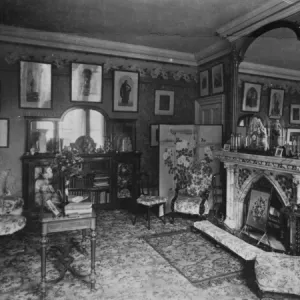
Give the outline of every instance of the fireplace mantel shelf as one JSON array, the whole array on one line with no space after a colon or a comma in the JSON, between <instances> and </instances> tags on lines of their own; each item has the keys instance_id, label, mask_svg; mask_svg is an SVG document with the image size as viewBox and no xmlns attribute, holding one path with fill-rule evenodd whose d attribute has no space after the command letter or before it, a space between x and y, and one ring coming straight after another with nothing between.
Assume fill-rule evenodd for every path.
<instances>
[{"instance_id":1,"label":"fireplace mantel shelf","mask_svg":"<svg viewBox=\"0 0 300 300\"><path fill-rule=\"evenodd\" d=\"M281 157L269 156L250 154L238 152L233 152L218 150L220 151L214 151L214 157L225 163L229 163L236 164L243 166L248 166L246 167L272 171L281 172L292 174L300 174L300 160L298 159L289 158Z\"/></svg>"}]
</instances>

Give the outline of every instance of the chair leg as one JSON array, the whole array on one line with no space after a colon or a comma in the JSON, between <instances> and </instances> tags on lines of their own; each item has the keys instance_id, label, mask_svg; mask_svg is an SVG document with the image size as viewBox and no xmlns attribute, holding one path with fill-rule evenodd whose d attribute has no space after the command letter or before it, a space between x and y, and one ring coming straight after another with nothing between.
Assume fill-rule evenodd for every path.
<instances>
[{"instance_id":1,"label":"chair leg","mask_svg":"<svg viewBox=\"0 0 300 300\"><path fill-rule=\"evenodd\" d=\"M163 213L162 220L164 224L166 224L165 215L166 208L166 204L164 202L163 207Z\"/></svg>"}]
</instances>

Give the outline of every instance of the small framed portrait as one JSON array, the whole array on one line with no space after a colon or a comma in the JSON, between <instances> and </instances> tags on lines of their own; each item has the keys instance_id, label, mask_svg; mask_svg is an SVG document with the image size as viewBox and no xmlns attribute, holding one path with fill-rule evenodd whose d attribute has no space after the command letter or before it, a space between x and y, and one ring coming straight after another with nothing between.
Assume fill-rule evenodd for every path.
<instances>
[{"instance_id":1,"label":"small framed portrait","mask_svg":"<svg viewBox=\"0 0 300 300\"><path fill-rule=\"evenodd\" d=\"M274 156L277 157L282 157L283 149L284 148L276 147L276 148Z\"/></svg>"},{"instance_id":2,"label":"small framed portrait","mask_svg":"<svg viewBox=\"0 0 300 300\"><path fill-rule=\"evenodd\" d=\"M216 94L221 93L224 91L224 76L223 69L223 65L222 63L212 67L211 73L212 85L212 94Z\"/></svg>"},{"instance_id":3,"label":"small framed portrait","mask_svg":"<svg viewBox=\"0 0 300 300\"><path fill-rule=\"evenodd\" d=\"M205 70L200 72L200 97L204 97L209 95L209 74L208 70Z\"/></svg>"},{"instance_id":4,"label":"small framed portrait","mask_svg":"<svg viewBox=\"0 0 300 300\"><path fill-rule=\"evenodd\" d=\"M260 108L260 104L261 96L262 85L260 84L252 83L248 82L244 82L243 88L243 92L242 105L241 110L247 112L259 112Z\"/></svg>"},{"instance_id":5,"label":"small framed portrait","mask_svg":"<svg viewBox=\"0 0 300 300\"><path fill-rule=\"evenodd\" d=\"M299 129L297 128L288 128L287 131L287 135L286 139L289 144L292 144L294 140L297 142L299 138L300 141L300 127Z\"/></svg>"},{"instance_id":6,"label":"small framed portrait","mask_svg":"<svg viewBox=\"0 0 300 300\"><path fill-rule=\"evenodd\" d=\"M113 111L128 112L138 112L138 103L139 81L139 73L131 71L119 71L115 70L114 73L113 101Z\"/></svg>"},{"instance_id":7,"label":"small framed portrait","mask_svg":"<svg viewBox=\"0 0 300 300\"><path fill-rule=\"evenodd\" d=\"M103 69L102 65L91 64L77 63L71 63L71 101L74 102L98 102L98 103L102 102L102 87Z\"/></svg>"},{"instance_id":8,"label":"small framed portrait","mask_svg":"<svg viewBox=\"0 0 300 300\"><path fill-rule=\"evenodd\" d=\"M300 124L300 105L298 104L291 104L290 111L290 124Z\"/></svg>"},{"instance_id":9,"label":"small framed portrait","mask_svg":"<svg viewBox=\"0 0 300 300\"><path fill-rule=\"evenodd\" d=\"M9 146L9 119L5 118L1 118L0 121L0 147L3 148L8 148Z\"/></svg>"},{"instance_id":10,"label":"small framed portrait","mask_svg":"<svg viewBox=\"0 0 300 300\"><path fill-rule=\"evenodd\" d=\"M150 124L150 146L153 147L158 146L159 144L159 124Z\"/></svg>"},{"instance_id":11,"label":"small framed portrait","mask_svg":"<svg viewBox=\"0 0 300 300\"><path fill-rule=\"evenodd\" d=\"M174 113L174 91L156 90L155 93L155 111L154 109L155 115L173 115Z\"/></svg>"},{"instance_id":12,"label":"small framed portrait","mask_svg":"<svg viewBox=\"0 0 300 300\"><path fill-rule=\"evenodd\" d=\"M39 109L52 109L52 65L49 63L43 63L28 61L20 61L20 108Z\"/></svg>"},{"instance_id":13,"label":"small framed portrait","mask_svg":"<svg viewBox=\"0 0 300 300\"><path fill-rule=\"evenodd\" d=\"M278 119L282 116L284 97L284 90L282 89L271 89L270 93L269 108L269 117L271 118Z\"/></svg>"},{"instance_id":14,"label":"small framed portrait","mask_svg":"<svg viewBox=\"0 0 300 300\"><path fill-rule=\"evenodd\" d=\"M230 146L232 145L228 144L224 144L223 149L223 151L228 151L226 152L230 151Z\"/></svg>"}]
</instances>

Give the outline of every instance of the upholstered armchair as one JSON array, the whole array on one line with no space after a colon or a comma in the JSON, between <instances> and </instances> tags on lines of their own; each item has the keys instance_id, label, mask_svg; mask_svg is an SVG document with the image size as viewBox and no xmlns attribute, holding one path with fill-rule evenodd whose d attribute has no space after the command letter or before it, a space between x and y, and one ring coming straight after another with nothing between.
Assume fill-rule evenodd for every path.
<instances>
[{"instance_id":1,"label":"upholstered armchair","mask_svg":"<svg viewBox=\"0 0 300 300\"><path fill-rule=\"evenodd\" d=\"M213 178L212 169L210 165L210 160L204 159L200 161L194 161L191 165L189 172L189 178L185 186L177 186L175 190L175 195L171 203L171 212L172 222L174 222L174 218L177 213L201 216L207 215L209 211L208 200L212 187Z\"/></svg>"},{"instance_id":2,"label":"upholstered armchair","mask_svg":"<svg viewBox=\"0 0 300 300\"><path fill-rule=\"evenodd\" d=\"M22 216L23 208L24 203L22 198L15 196L10 195L10 191L6 187L7 178L10 170L5 170L0 172L0 236L5 235L10 235L24 228L26 224L26 217Z\"/></svg>"}]
</instances>

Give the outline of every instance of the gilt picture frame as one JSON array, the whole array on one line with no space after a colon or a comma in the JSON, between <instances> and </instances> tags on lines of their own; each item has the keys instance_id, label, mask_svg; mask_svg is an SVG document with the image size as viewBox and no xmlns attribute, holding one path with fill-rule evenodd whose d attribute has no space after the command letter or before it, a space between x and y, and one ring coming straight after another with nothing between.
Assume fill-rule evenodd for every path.
<instances>
[{"instance_id":1,"label":"gilt picture frame","mask_svg":"<svg viewBox=\"0 0 300 300\"><path fill-rule=\"evenodd\" d=\"M290 109L290 124L300 124L300 104L291 104Z\"/></svg>"},{"instance_id":2,"label":"gilt picture frame","mask_svg":"<svg viewBox=\"0 0 300 300\"><path fill-rule=\"evenodd\" d=\"M278 119L282 116L284 99L284 90L282 89L272 89L270 90L269 109L269 118Z\"/></svg>"},{"instance_id":3,"label":"gilt picture frame","mask_svg":"<svg viewBox=\"0 0 300 300\"><path fill-rule=\"evenodd\" d=\"M209 95L209 71L207 70L203 70L205 71L201 71L199 75L200 83L200 97L204 97Z\"/></svg>"},{"instance_id":4,"label":"gilt picture frame","mask_svg":"<svg viewBox=\"0 0 300 300\"><path fill-rule=\"evenodd\" d=\"M244 112L259 112L260 108L261 97L262 85L257 83L245 82L243 84L243 94L241 110Z\"/></svg>"},{"instance_id":5,"label":"gilt picture frame","mask_svg":"<svg viewBox=\"0 0 300 300\"><path fill-rule=\"evenodd\" d=\"M139 72L129 71L123 71L115 70L114 73L113 96L113 112L138 112L139 108Z\"/></svg>"},{"instance_id":6,"label":"gilt picture frame","mask_svg":"<svg viewBox=\"0 0 300 300\"><path fill-rule=\"evenodd\" d=\"M87 102L100 103L104 101L102 101L103 81L103 65L99 64L74 63L73 63L71 65L71 102Z\"/></svg>"},{"instance_id":7,"label":"gilt picture frame","mask_svg":"<svg viewBox=\"0 0 300 300\"><path fill-rule=\"evenodd\" d=\"M224 74L223 65L222 63L212 67L211 72L211 80L212 90L212 94L218 94L223 92L224 90Z\"/></svg>"},{"instance_id":8,"label":"gilt picture frame","mask_svg":"<svg viewBox=\"0 0 300 300\"><path fill-rule=\"evenodd\" d=\"M155 103L154 114L157 115L169 115L169 116L174 114L174 91L159 90L155 90Z\"/></svg>"},{"instance_id":9,"label":"gilt picture frame","mask_svg":"<svg viewBox=\"0 0 300 300\"><path fill-rule=\"evenodd\" d=\"M19 74L20 84L20 89L19 104L20 108L33 109L52 109L52 65L49 63L44 63L29 61L20 61L20 70Z\"/></svg>"}]
</instances>

